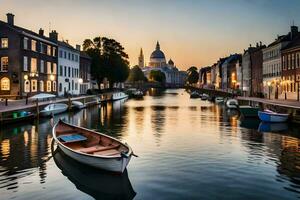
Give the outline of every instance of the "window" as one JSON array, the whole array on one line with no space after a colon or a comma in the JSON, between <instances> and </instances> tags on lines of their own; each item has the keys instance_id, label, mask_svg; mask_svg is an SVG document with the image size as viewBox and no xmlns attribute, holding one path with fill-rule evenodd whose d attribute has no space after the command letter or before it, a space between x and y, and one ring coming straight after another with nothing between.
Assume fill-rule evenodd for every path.
<instances>
[{"instance_id":1,"label":"window","mask_svg":"<svg viewBox=\"0 0 300 200\"><path fill-rule=\"evenodd\" d=\"M8 57L1 57L1 67L0 71L3 72L9 71L8 70Z\"/></svg>"},{"instance_id":2,"label":"window","mask_svg":"<svg viewBox=\"0 0 300 200\"><path fill-rule=\"evenodd\" d=\"M51 92L51 81L47 81L47 92Z\"/></svg>"},{"instance_id":3,"label":"window","mask_svg":"<svg viewBox=\"0 0 300 200\"><path fill-rule=\"evenodd\" d=\"M45 52L44 45L43 43L40 43L40 53L44 53Z\"/></svg>"},{"instance_id":4,"label":"window","mask_svg":"<svg viewBox=\"0 0 300 200\"><path fill-rule=\"evenodd\" d=\"M49 62L47 62L47 74L51 74L51 63Z\"/></svg>"},{"instance_id":5,"label":"window","mask_svg":"<svg viewBox=\"0 0 300 200\"><path fill-rule=\"evenodd\" d=\"M1 38L1 48L8 48L8 38Z\"/></svg>"},{"instance_id":6,"label":"window","mask_svg":"<svg viewBox=\"0 0 300 200\"><path fill-rule=\"evenodd\" d=\"M60 65L59 70L59 75L62 76L63 76L63 67L64 66Z\"/></svg>"},{"instance_id":7,"label":"window","mask_svg":"<svg viewBox=\"0 0 300 200\"><path fill-rule=\"evenodd\" d=\"M4 76L1 80L1 90L4 91L9 91L10 89L10 82L9 78L5 77Z\"/></svg>"},{"instance_id":8,"label":"window","mask_svg":"<svg viewBox=\"0 0 300 200\"><path fill-rule=\"evenodd\" d=\"M67 54L65 50L64 52L64 58L66 59L67 58Z\"/></svg>"},{"instance_id":9,"label":"window","mask_svg":"<svg viewBox=\"0 0 300 200\"><path fill-rule=\"evenodd\" d=\"M56 91L56 81L53 81L53 91Z\"/></svg>"},{"instance_id":10,"label":"window","mask_svg":"<svg viewBox=\"0 0 300 200\"><path fill-rule=\"evenodd\" d=\"M24 37L23 42L23 47L24 49L28 49L28 38Z\"/></svg>"},{"instance_id":11,"label":"window","mask_svg":"<svg viewBox=\"0 0 300 200\"><path fill-rule=\"evenodd\" d=\"M59 50L59 57L62 58L63 56L63 51L61 50Z\"/></svg>"},{"instance_id":12,"label":"window","mask_svg":"<svg viewBox=\"0 0 300 200\"><path fill-rule=\"evenodd\" d=\"M26 93L30 92L30 84L29 80L26 80L24 83L24 92Z\"/></svg>"},{"instance_id":13,"label":"window","mask_svg":"<svg viewBox=\"0 0 300 200\"><path fill-rule=\"evenodd\" d=\"M32 51L36 51L36 47L37 43L35 40L31 40L31 49Z\"/></svg>"},{"instance_id":14,"label":"window","mask_svg":"<svg viewBox=\"0 0 300 200\"><path fill-rule=\"evenodd\" d=\"M52 56L55 57L56 55L56 49L57 48L53 47Z\"/></svg>"},{"instance_id":15,"label":"window","mask_svg":"<svg viewBox=\"0 0 300 200\"><path fill-rule=\"evenodd\" d=\"M29 57L25 56L23 58L23 71L28 71L28 58Z\"/></svg>"},{"instance_id":16,"label":"window","mask_svg":"<svg viewBox=\"0 0 300 200\"><path fill-rule=\"evenodd\" d=\"M72 54L72 61L74 61L74 54Z\"/></svg>"},{"instance_id":17,"label":"window","mask_svg":"<svg viewBox=\"0 0 300 200\"><path fill-rule=\"evenodd\" d=\"M71 69L72 68L68 67L68 77L70 77L71 73Z\"/></svg>"},{"instance_id":18,"label":"window","mask_svg":"<svg viewBox=\"0 0 300 200\"><path fill-rule=\"evenodd\" d=\"M44 73L44 70L45 64L44 60L40 60L40 72L43 73Z\"/></svg>"},{"instance_id":19,"label":"window","mask_svg":"<svg viewBox=\"0 0 300 200\"><path fill-rule=\"evenodd\" d=\"M47 45L47 55L51 55L51 46L49 45Z\"/></svg>"},{"instance_id":20,"label":"window","mask_svg":"<svg viewBox=\"0 0 300 200\"><path fill-rule=\"evenodd\" d=\"M62 92L62 83L59 83L59 92Z\"/></svg>"},{"instance_id":21,"label":"window","mask_svg":"<svg viewBox=\"0 0 300 200\"><path fill-rule=\"evenodd\" d=\"M35 79L31 80L31 90L32 92L36 92L37 90L37 80L33 80Z\"/></svg>"},{"instance_id":22,"label":"window","mask_svg":"<svg viewBox=\"0 0 300 200\"><path fill-rule=\"evenodd\" d=\"M37 71L37 59L35 58L31 58L31 72L36 73Z\"/></svg>"},{"instance_id":23,"label":"window","mask_svg":"<svg viewBox=\"0 0 300 200\"><path fill-rule=\"evenodd\" d=\"M78 85L79 84L75 83L75 90L78 90Z\"/></svg>"},{"instance_id":24,"label":"window","mask_svg":"<svg viewBox=\"0 0 300 200\"><path fill-rule=\"evenodd\" d=\"M64 66L64 75L66 78L67 74L67 68L68 67Z\"/></svg>"},{"instance_id":25,"label":"window","mask_svg":"<svg viewBox=\"0 0 300 200\"><path fill-rule=\"evenodd\" d=\"M53 74L57 74L57 67L56 63L53 63L53 68L52 72Z\"/></svg>"},{"instance_id":26,"label":"window","mask_svg":"<svg viewBox=\"0 0 300 200\"><path fill-rule=\"evenodd\" d=\"M71 55L69 51L68 56L69 61L71 59Z\"/></svg>"},{"instance_id":27,"label":"window","mask_svg":"<svg viewBox=\"0 0 300 200\"><path fill-rule=\"evenodd\" d=\"M41 92L45 91L44 90L44 83L41 79L39 87Z\"/></svg>"}]
</instances>

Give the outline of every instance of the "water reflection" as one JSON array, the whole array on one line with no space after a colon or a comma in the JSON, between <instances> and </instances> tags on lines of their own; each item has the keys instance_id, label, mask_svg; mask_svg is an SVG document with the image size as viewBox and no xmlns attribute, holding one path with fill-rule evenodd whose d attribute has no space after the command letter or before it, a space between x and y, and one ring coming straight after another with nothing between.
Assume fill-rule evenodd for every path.
<instances>
[{"instance_id":1,"label":"water reflection","mask_svg":"<svg viewBox=\"0 0 300 200\"><path fill-rule=\"evenodd\" d=\"M53 157L55 163L62 172L62 174L68 178L75 185L77 189L91 196L96 199L108 200L119 199L126 200L130 200L134 198L136 194L131 185L128 175L127 170L121 175L102 171L82 164L66 156L60 149L56 149Z\"/></svg>"}]
</instances>

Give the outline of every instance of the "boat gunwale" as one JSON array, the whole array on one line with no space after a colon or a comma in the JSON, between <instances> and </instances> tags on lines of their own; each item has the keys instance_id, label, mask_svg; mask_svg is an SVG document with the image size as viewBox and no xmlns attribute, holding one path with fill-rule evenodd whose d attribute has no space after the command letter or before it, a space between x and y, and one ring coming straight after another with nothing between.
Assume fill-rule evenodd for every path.
<instances>
[{"instance_id":1,"label":"boat gunwale","mask_svg":"<svg viewBox=\"0 0 300 200\"><path fill-rule=\"evenodd\" d=\"M288 117L289 115L290 114L279 113L264 111L258 111L258 114L263 113L261 114L265 114L271 116L273 115L274 116Z\"/></svg>"},{"instance_id":2,"label":"boat gunwale","mask_svg":"<svg viewBox=\"0 0 300 200\"><path fill-rule=\"evenodd\" d=\"M126 147L128 148L128 153L127 151L126 155L128 159L133 153L132 149L131 148L127 143L123 143L123 142L117 139L102 133L98 132L85 128L74 125L72 125L68 123L64 122L60 119L53 127L52 132L53 137L57 143L61 145L65 148L77 154L91 157L96 158L111 159L113 158L118 159L123 157L121 156L109 156L97 155L93 155L77 151L76 151L60 142L56 136L56 132L55 130L58 124L61 123L65 124L69 126L77 128L86 130L87 131L91 131L89 132L95 133L101 136L107 137L120 143ZM121 155L121 152L120 153Z\"/></svg>"}]
</instances>

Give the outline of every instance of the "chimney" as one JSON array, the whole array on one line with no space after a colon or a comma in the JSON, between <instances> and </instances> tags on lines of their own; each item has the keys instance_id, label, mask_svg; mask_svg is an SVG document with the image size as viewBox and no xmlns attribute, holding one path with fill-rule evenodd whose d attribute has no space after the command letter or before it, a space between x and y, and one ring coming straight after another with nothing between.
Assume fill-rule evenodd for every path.
<instances>
[{"instance_id":1,"label":"chimney","mask_svg":"<svg viewBox=\"0 0 300 200\"><path fill-rule=\"evenodd\" d=\"M292 27L291 25L291 39L294 39L296 36L298 32L298 27L293 25Z\"/></svg>"},{"instance_id":2,"label":"chimney","mask_svg":"<svg viewBox=\"0 0 300 200\"><path fill-rule=\"evenodd\" d=\"M81 50L81 46L80 45L76 45L76 50L80 51Z\"/></svg>"},{"instance_id":3,"label":"chimney","mask_svg":"<svg viewBox=\"0 0 300 200\"><path fill-rule=\"evenodd\" d=\"M11 13L7 13L7 23L12 26L14 26L14 15Z\"/></svg>"},{"instance_id":4,"label":"chimney","mask_svg":"<svg viewBox=\"0 0 300 200\"><path fill-rule=\"evenodd\" d=\"M39 34L40 36L44 36L44 31L41 27L39 30Z\"/></svg>"},{"instance_id":5,"label":"chimney","mask_svg":"<svg viewBox=\"0 0 300 200\"><path fill-rule=\"evenodd\" d=\"M54 30L49 33L49 38L53 41L57 41L58 39L58 33Z\"/></svg>"}]
</instances>

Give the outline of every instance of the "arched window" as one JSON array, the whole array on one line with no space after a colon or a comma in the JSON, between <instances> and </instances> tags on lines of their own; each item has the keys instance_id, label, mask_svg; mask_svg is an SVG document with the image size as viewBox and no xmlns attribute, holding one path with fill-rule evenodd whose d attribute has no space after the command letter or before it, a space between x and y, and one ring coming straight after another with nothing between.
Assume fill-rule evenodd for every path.
<instances>
[{"instance_id":1,"label":"arched window","mask_svg":"<svg viewBox=\"0 0 300 200\"><path fill-rule=\"evenodd\" d=\"M53 81L53 91L56 91L56 81Z\"/></svg>"},{"instance_id":2,"label":"arched window","mask_svg":"<svg viewBox=\"0 0 300 200\"><path fill-rule=\"evenodd\" d=\"M40 86L40 91L43 92L44 90L44 83L41 79L40 83L39 88Z\"/></svg>"},{"instance_id":3,"label":"arched window","mask_svg":"<svg viewBox=\"0 0 300 200\"><path fill-rule=\"evenodd\" d=\"M59 83L59 92L62 92L62 83Z\"/></svg>"},{"instance_id":4,"label":"arched window","mask_svg":"<svg viewBox=\"0 0 300 200\"><path fill-rule=\"evenodd\" d=\"M24 83L24 92L26 92L26 93L30 92L30 84L29 80L26 80Z\"/></svg>"},{"instance_id":5,"label":"arched window","mask_svg":"<svg viewBox=\"0 0 300 200\"><path fill-rule=\"evenodd\" d=\"M47 81L47 92L51 92L51 81Z\"/></svg>"},{"instance_id":6,"label":"arched window","mask_svg":"<svg viewBox=\"0 0 300 200\"><path fill-rule=\"evenodd\" d=\"M9 78L5 77L4 76L1 80L1 90L5 91L9 91L10 89L10 82Z\"/></svg>"}]
</instances>

